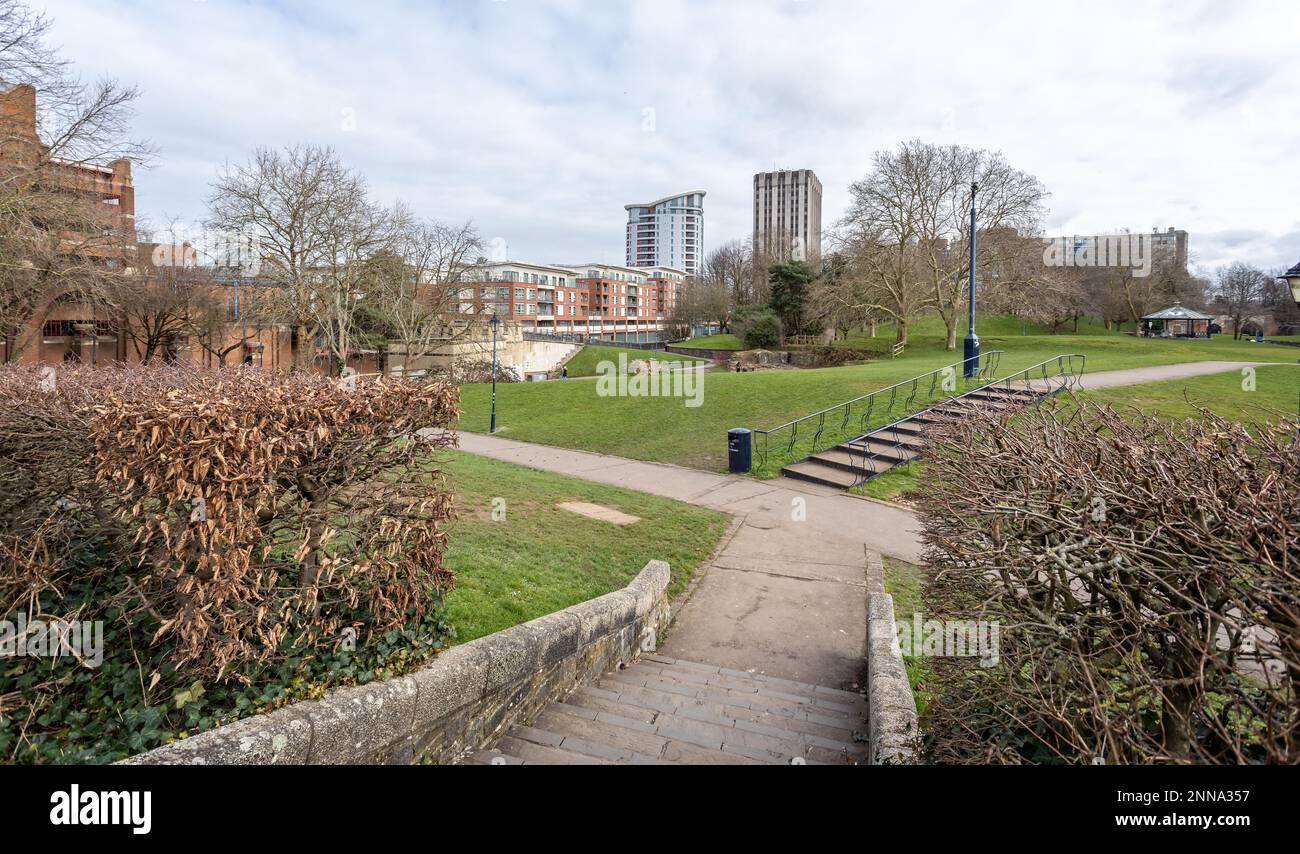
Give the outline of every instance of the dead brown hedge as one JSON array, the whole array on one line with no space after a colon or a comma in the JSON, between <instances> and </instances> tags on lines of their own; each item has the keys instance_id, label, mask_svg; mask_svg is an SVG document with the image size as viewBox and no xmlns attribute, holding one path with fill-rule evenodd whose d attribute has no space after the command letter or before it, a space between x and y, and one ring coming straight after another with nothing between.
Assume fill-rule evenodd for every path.
<instances>
[{"instance_id":1,"label":"dead brown hedge","mask_svg":"<svg viewBox=\"0 0 1300 854\"><path fill-rule=\"evenodd\" d=\"M920 502L928 558L937 574L926 592L927 608L938 618L998 620L1000 624L1000 665L989 668L936 660L926 741L931 759L942 762L1293 763L1300 761L1300 449L1292 422L1253 432L1205 412L1200 420L1174 423L1078 402L1030 410L1011 421L975 417L950 426L937 439Z\"/></svg>"},{"instance_id":2,"label":"dead brown hedge","mask_svg":"<svg viewBox=\"0 0 1300 854\"><path fill-rule=\"evenodd\" d=\"M367 614L362 635L400 627L419 617L453 582L442 561L451 498L433 469L432 452L455 441L446 429L458 415L453 387L380 378L337 380L299 373L284 375L237 368L214 371L169 368L61 369L50 377L35 369L10 366L0 369L0 475L6 487L0 501L0 613L27 610L43 591L59 592L87 572L102 573L124 615L146 612L158 628L151 640L168 644L188 672L217 677L236 665L268 659L287 642L305 650L320 642L337 643L344 615ZM98 556L88 570L83 553L89 548Z\"/></svg>"}]
</instances>

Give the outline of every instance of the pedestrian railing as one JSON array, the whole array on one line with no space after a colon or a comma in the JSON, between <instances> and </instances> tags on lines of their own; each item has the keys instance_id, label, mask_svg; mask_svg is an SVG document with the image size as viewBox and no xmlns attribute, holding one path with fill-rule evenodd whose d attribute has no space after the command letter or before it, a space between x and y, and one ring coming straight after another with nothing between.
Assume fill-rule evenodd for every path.
<instances>
[{"instance_id":1,"label":"pedestrian railing","mask_svg":"<svg viewBox=\"0 0 1300 854\"><path fill-rule=\"evenodd\" d=\"M761 476L772 476L783 466L857 437L949 398L962 391L987 385L995 374L1003 351L991 350L981 354L977 370L972 377L964 377L966 359L766 430L752 430L752 441L757 463L753 471Z\"/></svg>"},{"instance_id":2,"label":"pedestrian railing","mask_svg":"<svg viewBox=\"0 0 1300 854\"><path fill-rule=\"evenodd\" d=\"M1080 387L1082 375L1086 368L1086 356L1082 354L1062 354L1011 374L930 404L925 409L974 404L992 392L1003 391L1007 396L1018 394L1024 397L1026 405L1037 405L1049 396L1067 389ZM863 434L871 433L871 438L882 440L875 451L854 459L854 470L859 485L870 477L875 470L874 461L887 462L890 467L907 462L911 458L907 454L903 441L915 436L917 411ZM914 429L903 433L910 421ZM887 449L880 445L890 445Z\"/></svg>"}]
</instances>

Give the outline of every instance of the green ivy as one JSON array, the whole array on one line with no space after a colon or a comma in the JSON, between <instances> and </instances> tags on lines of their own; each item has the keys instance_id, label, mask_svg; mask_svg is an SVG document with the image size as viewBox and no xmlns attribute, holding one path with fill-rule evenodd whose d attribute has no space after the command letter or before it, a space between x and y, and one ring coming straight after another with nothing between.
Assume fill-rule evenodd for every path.
<instances>
[{"instance_id":1,"label":"green ivy","mask_svg":"<svg viewBox=\"0 0 1300 854\"><path fill-rule=\"evenodd\" d=\"M412 616L405 627L368 638L362 630L350 651L334 640L305 640L295 631L267 661L245 664L226 673L220 681L204 681L183 664L177 667L173 644L165 638L151 645L159 623L147 614L124 615L119 609L95 605L111 600L118 591L97 588L94 581L71 584L60 598L46 591L39 605L44 613L77 614L77 620L104 620L104 659L95 669L70 658L4 657L0 665L0 763L109 763L254 714L262 713L301 700L318 698L331 688L391 678L416 670L452 642L454 630L446 620L440 600L420 618ZM365 605L343 615L344 624L367 625ZM86 565L98 558L92 543L78 553Z\"/></svg>"}]
</instances>

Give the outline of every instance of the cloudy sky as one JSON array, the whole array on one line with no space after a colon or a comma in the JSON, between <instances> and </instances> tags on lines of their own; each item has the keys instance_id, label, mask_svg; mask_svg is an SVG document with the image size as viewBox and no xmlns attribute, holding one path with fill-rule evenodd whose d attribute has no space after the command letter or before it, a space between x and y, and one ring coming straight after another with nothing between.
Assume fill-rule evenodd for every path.
<instances>
[{"instance_id":1,"label":"cloudy sky","mask_svg":"<svg viewBox=\"0 0 1300 854\"><path fill-rule=\"evenodd\" d=\"M161 150L156 163L136 176L138 211L152 221L201 221L208 186L223 161L244 159L255 146L307 142L333 145L388 200L402 199L424 216L473 222L513 258L568 263L623 260L625 206L688 189L705 188L705 249L748 234L752 174L770 168L813 168L825 186L823 220L830 224L844 212L848 183L868 172L872 153L911 138L1001 150L1014 165L1037 175L1051 191L1048 233L1089 233L1176 226L1190 231L1193 259L1208 268L1239 259L1269 267L1300 261L1300 52L1300 3L1284 2L867 2L863 0L480 0L251 3L234 0L47 0L56 40L86 76L112 75L144 89L135 126Z\"/></svg>"}]
</instances>

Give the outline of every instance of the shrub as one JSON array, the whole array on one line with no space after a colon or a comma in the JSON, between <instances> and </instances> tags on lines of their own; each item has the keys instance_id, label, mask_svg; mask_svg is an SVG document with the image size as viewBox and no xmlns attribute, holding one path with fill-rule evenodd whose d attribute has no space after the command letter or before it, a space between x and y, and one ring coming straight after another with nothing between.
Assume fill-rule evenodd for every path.
<instances>
[{"instance_id":1,"label":"shrub","mask_svg":"<svg viewBox=\"0 0 1300 854\"><path fill-rule=\"evenodd\" d=\"M466 383L491 383L493 378L493 363L489 360L478 360L462 359L455 362L451 374L452 381L459 384ZM521 381L519 374L514 368L498 362L496 366L496 383L513 383Z\"/></svg>"},{"instance_id":2,"label":"shrub","mask_svg":"<svg viewBox=\"0 0 1300 854\"><path fill-rule=\"evenodd\" d=\"M440 605L453 580L441 561L452 502L433 466L433 453L455 439L443 429L458 415L451 387L391 380L272 374L243 369L208 371L168 368L61 370L50 384L35 370L8 366L0 372L0 478L14 487L0 498L0 614L6 619L104 621L105 661L95 670L65 658L0 660L0 697L18 710L0 722L0 748L11 761L108 760L339 684L399 671L428 658L449 636Z\"/></svg>"},{"instance_id":3,"label":"shrub","mask_svg":"<svg viewBox=\"0 0 1300 854\"><path fill-rule=\"evenodd\" d=\"M1300 450L1291 425L1279 425L1255 433L1211 415L1178 425L1089 405L1074 407L1044 406L1007 422L967 418L939 435L920 502L928 558L938 574L926 593L928 609L941 616L1000 621L1000 664L990 669L938 660L926 725L929 756L944 762L1300 762L1300 539Z\"/></svg>"},{"instance_id":4,"label":"shrub","mask_svg":"<svg viewBox=\"0 0 1300 854\"><path fill-rule=\"evenodd\" d=\"M746 306L737 309L732 320L732 328L736 336L750 349L774 349L780 346L783 337L781 321L771 309L764 307Z\"/></svg>"},{"instance_id":5,"label":"shrub","mask_svg":"<svg viewBox=\"0 0 1300 854\"><path fill-rule=\"evenodd\" d=\"M773 315L757 319L746 332L743 340L746 346L751 349L774 349L780 347L782 340L782 329L780 320Z\"/></svg>"}]
</instances>

